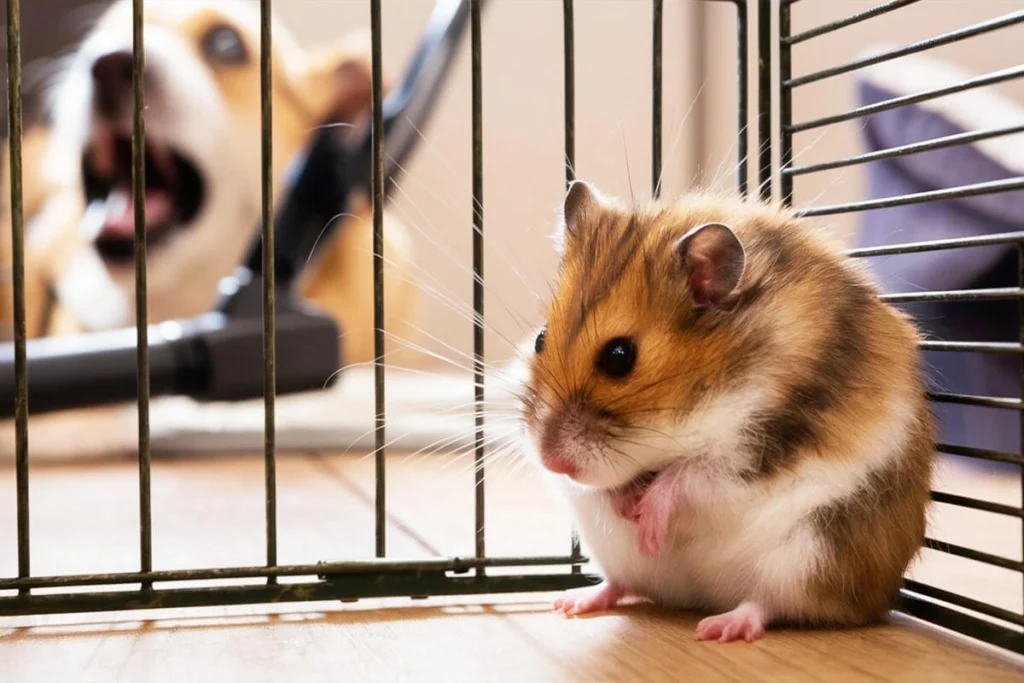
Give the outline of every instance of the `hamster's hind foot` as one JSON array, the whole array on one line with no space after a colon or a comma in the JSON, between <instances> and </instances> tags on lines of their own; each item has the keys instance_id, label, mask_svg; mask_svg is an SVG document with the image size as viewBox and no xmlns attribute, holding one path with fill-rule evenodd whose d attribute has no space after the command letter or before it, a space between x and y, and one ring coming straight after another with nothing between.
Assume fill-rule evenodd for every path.
<instances>
[{"instance_id":1,"label":"hamster's hind foot","mask_svg":"<svg viewBox=\"0 0 1024 683\"><path fill-rule=\"evenodd\" d=\"M762 637L765 632L765 616L762 609L754 603L744 602L732 611L703 619L697 626L696 637L697 641L714 640L723 643L741 640L751 642Z\"/></svg>"},{"instance_id":2,"label":"hamster's hind foot","mask_svg":"<svg viewBox=\"0 0 1024 683\"><path fill-rule=\"evenodd\" d=\"M616 606L621 599L627 596L626 591L612 583L606 581L600 584L566 591L554 601L554 609L568 615L578 615L607 610Z\"/></svg>"}]
</instances>

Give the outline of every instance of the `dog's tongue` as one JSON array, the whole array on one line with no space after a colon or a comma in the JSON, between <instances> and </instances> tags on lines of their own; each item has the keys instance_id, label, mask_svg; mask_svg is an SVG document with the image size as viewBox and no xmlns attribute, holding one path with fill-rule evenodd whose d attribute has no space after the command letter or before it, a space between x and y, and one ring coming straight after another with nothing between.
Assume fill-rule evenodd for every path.
<instances>
[{"instance_id":1,"label":"dog's tongue","mask_svg":"<svg viewBox=\"0 0 1024 683\"><path fill-rule=\"evenodd\" d=\"M130 192L116 188L107 199L105 220L101 231L102 235L130 238L134 236L134 217L135 205ZM153 189L146 190L145 200L146 228L168 223L173 219L173 202L170 193L163 189Z\"/></svg>"}]
</instances>

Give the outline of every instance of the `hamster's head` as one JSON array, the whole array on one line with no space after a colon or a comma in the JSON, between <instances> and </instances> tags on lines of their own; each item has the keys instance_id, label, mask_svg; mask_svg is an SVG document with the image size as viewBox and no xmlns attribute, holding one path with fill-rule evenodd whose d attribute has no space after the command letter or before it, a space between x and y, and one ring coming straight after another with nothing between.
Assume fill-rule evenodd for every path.
<instances>
[{"instance_id":1,"label":"hamster's head","mask_svg":"<svg viewBox=\"0 0 1024 683\"><path fill-rule=\"evenodd\" d=\"M545 468L591 488L614 488L650 475L680 459L705 455L709 443L725 432L742 430L741 416L753 408L764 330L760 299L763 266L750 253L775 220L783 227L784 216L759 205L699 196L674 204L631 207L605 197L586 182L576 181L566 194L557 236L561 255L560 271L543 327L537 333L522 398L522 416L530 446Z\"/></svg>"}]
</instances>

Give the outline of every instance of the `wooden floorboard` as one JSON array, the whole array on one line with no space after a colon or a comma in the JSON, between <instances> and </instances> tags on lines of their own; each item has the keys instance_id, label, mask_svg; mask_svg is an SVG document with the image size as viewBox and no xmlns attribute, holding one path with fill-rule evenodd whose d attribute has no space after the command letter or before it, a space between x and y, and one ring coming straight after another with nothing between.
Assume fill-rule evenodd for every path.
<instances>
[{"instance_id":1,"label":"wooden floorboard","mask_svg":"<svg viewBox=\"0 0 1024 683\"><path fill-rule=\"evenodd\" d=\"M672 613L641 604L588 618L566 618L551 612L551 594L470 598L372 600L351 604L327 603L0 619L0 681L312 681L316 680L387 681L1023 681L1024 671L1018 660L999 658L902 619L896 624L844 632L772 631L758 644L695 643L692 632L700 615ZM153 473L154 563L158 569L261 563L264 551L262 457L237 455L157 461ZM138 561L137 478L131 462L37 467L32 471L33 570L39 574L136 569ZM363 455L281 455L278 464L280 561L293 563L370 557L373 549L373 461ZM394 456L388 460L388 552L397 558L473 552L473 476L467 458ZM561 507L533 471L510 458L487 471L487 542L490 555L566 553L570 525ZM15 572L13 471L0 468L0 557L0 576ZM968 472L953 472L956 485L969 488L973 477L995 498L1011 495L1011 484ZM1020 597L1006 586L981 579L970 579L993 602L1015 603ZM984 534L977 525L940 514L937 522L953 534ZM937 581L945 580L939 557L925 566ZM1006 540L977 539L983 548L1012 547ZM973 576L955 565L951 581Z\"/></svg>"}]
</instances>

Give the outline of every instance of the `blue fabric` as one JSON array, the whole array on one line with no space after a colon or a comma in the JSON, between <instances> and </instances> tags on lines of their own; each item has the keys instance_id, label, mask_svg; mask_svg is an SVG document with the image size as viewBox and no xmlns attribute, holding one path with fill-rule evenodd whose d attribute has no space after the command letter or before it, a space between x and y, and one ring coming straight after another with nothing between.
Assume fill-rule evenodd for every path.
<instances>
[{"instance_id":1,"label":"blue fabric","mask_svg":"<svg viewBox=\"0 0 1024 683\"><path fill-rule=\"evenodd\" d=\"M1024 230L1024 192L1010 192L864 212L860 217L858 246L875 246ZM1007 245L869 258L869 268L886 291L901 292L1017 286L1018 281L1016 245ZM867 166L869 198L880 198L1018 177L971 144L958 146L871 163ZM1018 303L1010 302L906 304L900 307L913 316L928 339L959 341L1017 341L1019 332ZM926 352L925 357L931 384L937 391L1020 398L1021 357L1015 355ZM1020 452L1020 415L1015 411L945 404L934 405L941 422L940 442L1013 452ZM919 106L906 106L867 117L861 138L869 152L965 132L954 123ZM861 106L904 95L863 81L858 86Z\"/></svg>"}]
</instances>

